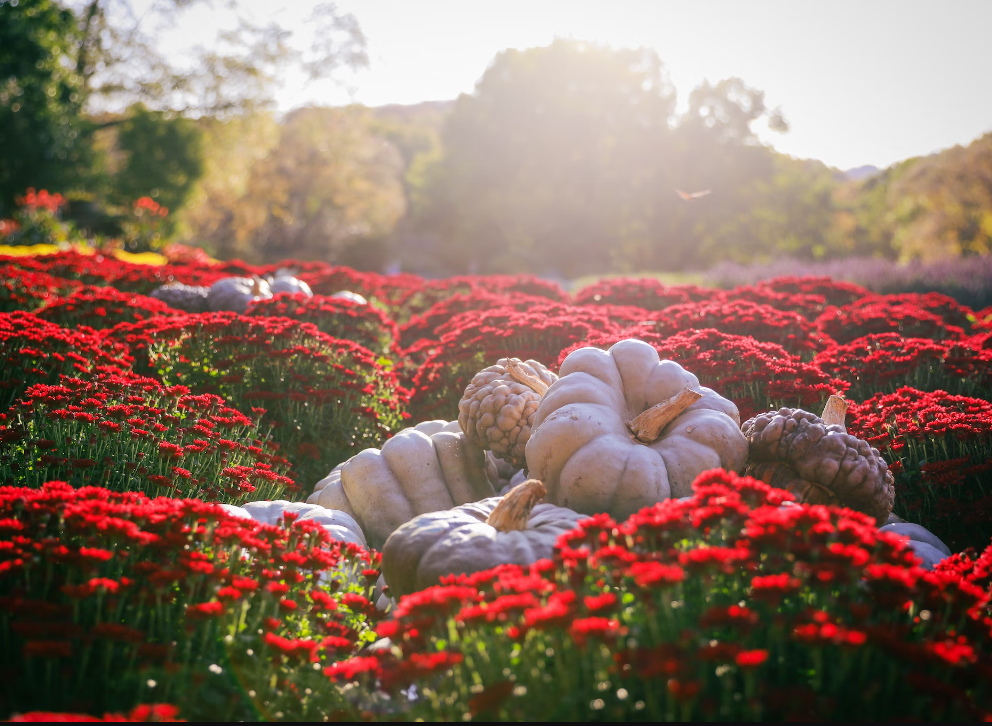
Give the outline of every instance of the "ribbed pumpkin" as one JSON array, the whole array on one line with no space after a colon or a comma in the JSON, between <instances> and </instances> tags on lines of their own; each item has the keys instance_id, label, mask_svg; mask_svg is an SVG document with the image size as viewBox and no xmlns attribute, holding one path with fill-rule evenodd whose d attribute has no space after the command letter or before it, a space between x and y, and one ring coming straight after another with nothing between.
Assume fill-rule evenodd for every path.
<instances>
[{"instance_id":1,"label":"ribbed pumpkin","mask_svg":"<svg viewBox=\"0 0 992 726\"><path fill-rule=\"evenodd\" d=\"M671 360L661 360L654 347L640 340L624 340L605 351L590 347L573 351L562 363L559 380L544 394L534 419L534 428L525 451L529 475L544 482L551 503L588 514L606 512L620 519L659 501L690 494L692 481L703 471L717 467L740 473L747 459L747 443L741 431L736 405L700 384L696 377Z\"/></svg>"},{"instance_id":2,"label":"ribbed pumpkin","mask_svg":"<svg viewBox=\"0 0 992 726\"><path fill-rule=\"evenodd\" d=\"M498 476L483 450L469 442L456 422L429 421L401 431L385 443L381 449L366 449L337 467L317 485L308 502L351 514L360 524L371 546L380 548L395 529L420 514L450 509L458 505L477 501L496 494L491 482L498 481Z\"/></svg>"},{"instance_id":3,"label":"ribbed pumpkin","mask_svg":"<svg viewBox=\"0 0 992 726\"><path fill-rule=\"evenodd\" d=\"M586 516L568 509L541 502L546 492L538 480L528 480L517 486L504 497L494 497L456 507L450 510L421 515L401 526L390 535L383 549L382 568L391 596L395 598L438 584L442 577L455 574L471 574L503 564L527 565L552 556L554 544L561 535L573 529Z\"/></svg>"}]
</instances>

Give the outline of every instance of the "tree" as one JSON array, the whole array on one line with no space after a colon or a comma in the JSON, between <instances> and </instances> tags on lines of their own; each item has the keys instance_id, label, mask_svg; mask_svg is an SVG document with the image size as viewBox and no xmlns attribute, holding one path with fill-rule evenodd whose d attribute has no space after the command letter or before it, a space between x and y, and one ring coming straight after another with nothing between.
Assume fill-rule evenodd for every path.
<instances>
[{"instance_id":1,"label":"tree","mask_svg":"<svg viewBox=\"0 0 992 726\"><path fill-rule=\"evenodd\" d=\"M353 107L342 109L306 108L290 113L279 131L279 142L263 157L252 163L243 195L229 198L229 208L213 210L215 218L225 222L213 228L215 250L225 256L273 260L290 257L338 260L351 248L377 240L390 231L406 210L402 182L403 165L397 149L372 131L371 115L367 109ZM194 227L187 233L198 237Z\"/></svg>"},{"instance_id":2,"label":"tree","mask_svg":"<svg viewBox=\"0 0 992 726\"><path fill-rule=\"evenodd\" d=\"M732 77L712 85L708 80L692 91L689 100L689 109L680 121L680 128L689 133L701 130L711 138L723 143L742 145L757 145L758 141L751 124L761 118L767 116L770 128L781 133L788 131L788 125L779 109L769 110L764 103L764 92L747 86L740 78Z\"/></svg>"},{"instance_id":3,"label":"tree","mask_svg":"<svg viewBox=\"0 0 992 726\"><path fill-rule=\"evenodd\" d=\"M726 214L701 228L698 266L707 259L731 260L744 264L767 262L783 257L806 260L815 260L837 255L844 242L837 236L834 221L837 209L833 199L837 184L834 174L820 161L800 160L766 150L772 173L754 177L740 188Z\"/></svg>"},{"instance_id":4,"label":"tree","mask_svg":"<svg viewBox=\"0 0 992 726\"><path fill-rule=\"evenodd\" d=\"M0 157L0 217L10 214L16 196L22 194L27 187L64 189L68 177L65 171L75 169L88 162L87 145L89 126L81 116L84 98L81 80L72 67L72 49L79 43L79 31L73 14L49 0L0 0L0 138L5 149Z\"/></svg>"},{"instance_id":5,"label":"tree","mask_svg":"<svg viewBox=\"0 0 992 726\"><path fill-rule=\"evenodd\" d=\"M113 195L110 200L126 206L139 197L149 196L170 209L178 209L186 202L196 181L203 172L202 133L193 120L148 110L140 105L131 108L117 135L117 145L125 160L113 178Z\"/></svg>"},{"instance_id":6,"label":"tree","mask_svg":"<svg viewBox=\"0 0 992 726\"><path fill-rule=\"evenodd\" d=\"M203 161L197 158L196 131L179 116L251 114L271 102L272 91L281 71L292 63L300 66L314 79L331 76L341 68L358 68L367 63L364 37L353 15L338 12L333 4L318 5L309 21L314 41L302 48L278 23L258 27L243 20L235 31L222 34L209 50L203 48L190 68L174 68L163 59L145 29L149 22L162 20L200 0L163 0L146 13L136 14L131 0L0 0L0 105L0 130L6 151L0 162L0 215L10 208L15 197L30 185L59 191L108 194L113 201L128 203L131 192L159 189L162 201L185 199ZM114 154L130 159L122 165ZM115 168L123 176L112 179Z\"/></svg>"},{"instance_id":7,"label":"tree","mask_svg":"<svg viewBox=\"0 0 992 726\"><path fill-rule=\"evenodd\" d=\"M906 261L917 258L927 260L992 253L992 134L986 134L966 146L956 146L928 156L903 161L864 181L849 183L839 191L840 206L848 223L853 244Z\"/></svg>"},{"instance_id":8,"label":"tree","mask_svg":"<svg viewBox=\"0 0 992 726\"><path fill-rule=\"evenodd\" d=\"M815 204L825 199L820 171L778 163L776 154L757 140L753 125L762 118L780 132L788 128L780 112L767 109L763 93L735 78L704 84L691 93L687 112L676 119L674 94L655 51L610 48L559 39L547 47L501 52L479 81L473 94L460 96L442 132L442 153L432 169L421 171L426 202L415 207L422 236L434 241L429 255L444 262L447 272L551 272L568 277L612 271L671 270L704 267L744 242L746 249L761 248L799 214L805 231L821 221ZM676 190L713 192L689 202L678 197ZM791 238L784 246L804 249L819 242ZM792 196L785 179L802 180Z\"/></svg>"},{"instance_id":9,"label":"tree","mask_svg":"<svg viewBox=\"0 0 992 726\"><path fill-rule=\"evenodd\" d=\"M246 194L254 165L264 159L279 142L279 127L271 113L259 112L220 119L209 117L199 118L196 123L203 136L203 174L194 186L186 205L170 215L176 223L176 232L179 238L203 247L216 256L251 256L251 251L237 244L239 236L235 228L235 212L241 200Z\"/></svg>"},{"instance_id":10,"label":"tree","mask_svg":"<svg viewBox=\"0 0 992 726\"><path fill-rule=\"evenodd\" d=\"M444 154L429 176L426 207L420 222L440 240L434 252L456 271L509 272L525 269L556 270L571 276L587 269L608 269L613 251L638 236L650 203L643 193L667 173L653 162L667 149L675 98L657 54L649 50L619 50L558 39L548 47L501 52L477 84L474 94L460 96L442 134Z\"/></svg>"},{"instance_id":11,"label":"tree","mask_svg":"<svg viewBox=\"0 0 992 726\"><path fill-rule=\"evenodd\" d=\"M318 4L307 21L313 40L302 48L289 32L276 23L255 25L241 15L235 30L221 32L209 48L199 48L187 67L172 67L156 47L146 28L153 23L167 23L175 14L204 0L164 0L143 13L136 13L132 0L81 0L75 4L80 29L74 64L91 111L119 110L139 102L150 109L190 115L226 115L252 112L271 103L271 94L281 72L290 64L301 67L311 80L331 77L342 68L358 69L366 66L365 38L354 15L339 12L333 3Z\"/></svg>"}]
</instances>

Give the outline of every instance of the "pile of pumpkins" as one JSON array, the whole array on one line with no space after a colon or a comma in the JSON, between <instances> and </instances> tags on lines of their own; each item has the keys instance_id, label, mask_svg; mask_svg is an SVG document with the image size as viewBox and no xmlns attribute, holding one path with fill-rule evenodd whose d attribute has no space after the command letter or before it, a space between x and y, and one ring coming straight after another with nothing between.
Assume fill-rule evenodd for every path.
<instances>
[{"instance_id":1,"label":"pile of pumpkins","mask_svg":"<svg viewBox=\"0 0 992 726\"><path fill-rule=\"evenodd\" d=\"M284 293L313 297L313 292L307 283L294 276L291 270L279 269L270 277L229 277L220 279L210 286L191 286L176 282L166 284L152 291L151 296L164 302L172 307L192 313L228 311L244 313L253 301L271 299L275 294ZM359 304L366 304L367 300L362 296L349 291L340 291L330 297L347 299Z\"/></svg>"},{"instance_id":2,"label":"pile of pumpkins","mask_svg":"<svg viewBox=\"0 0 992 726\"><path fill-rule=\"evenodd\" d=\"M661 360L651 344L627 339L606 350L584 347L567 356L557 376L538 362L503 359L475 375L460 401L458 421L428 421L400 431L379 449L367 449L338 466L316 485L306 504L270 503L269 508L315 506L331 511L338 524L346 519L363 543L382 551L382 571L391 596L398 597L438 583L445 575L477 572L503 563L525 565L551 556L556 539L591 514L606 513L618 520L665 499L691 496L691 484L701 472L716 468L747 473L793 492L798 502L838 504L870 514L882 525L908 537L924 564L931 566L951 552L927 530L891 515L894 498L893 476L878 451L846 431L844 399L832 396L821 416L796 408L765 412L742 424L735 404L700 384L697 377L671 360Z\"/></svg>"}]
</instances>

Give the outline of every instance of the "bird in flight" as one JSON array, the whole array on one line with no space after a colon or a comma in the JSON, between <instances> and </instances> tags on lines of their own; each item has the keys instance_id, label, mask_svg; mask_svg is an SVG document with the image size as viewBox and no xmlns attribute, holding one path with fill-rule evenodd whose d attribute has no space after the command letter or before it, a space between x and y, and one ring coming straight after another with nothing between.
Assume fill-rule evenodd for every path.
<instances>
[{"instance_id":1,"label":"bird in flight","mask_svg":"<svg viewBox=\"0 0 992 726\"><path fill-rule=\"evenodd\" d=\"M678 196L683 200L688 201L705 196L711 193L709 189L691 193L689 193L676 189L675 191Z\"/></svg>"}]
</instances>

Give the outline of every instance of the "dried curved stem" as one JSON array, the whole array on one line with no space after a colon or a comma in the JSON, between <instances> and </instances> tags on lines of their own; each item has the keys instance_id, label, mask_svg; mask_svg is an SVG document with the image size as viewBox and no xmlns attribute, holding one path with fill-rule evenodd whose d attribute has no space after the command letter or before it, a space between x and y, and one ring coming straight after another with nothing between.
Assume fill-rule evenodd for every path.
<instances>
[{"instance_id":1,"label":"dried curved stem","mask_svg":"<svg viewBox=\"0 0 992 726\"><path fill-rule=\"evenodd\" d=\"M546 497L546 489L540 481L535 479L529 479L515 487L507 493L487 518L486 523L503 532L526 529L530 514L534 506Z\"/></svg>"},{"instance_id":2,"label":"dried curved stem","mask_svg":"<svg viewBox=\"0 0 992 726\"><path fill-rule=\"evenodd\" d=\"M671 398L661 402L646 410L630 421L625 423L638 442L647 444L653 443L660 435L663 429L690 406L704 395L692 389L687 388Z\"/></svg>"},{"instance_id":3,"label":"dried curved stem","mask_svg":"<svg viewBox=\"0 0 992 726\"><path fill-rule=\"evenodd\" d=\"M848 406L848 402L840 396L835 395L831 395L828 400L824 408L821 418L824 424L829 425L839 425L846 431L845 417Z\"/></svg>"},{"instance_id":4,"label":"dried curved stem","mask_svg":"<svg viewBox=\"0 0 992 726\"><path fill-rule=\"evenodd\" d=\"M819 501L815 502L811 502L813 491L820 493L820 499L825 498L828 503L836 505L840 503L838 496L830 488L815 482L806 479L802 479L803 482L809 485L805 492L803 492L798 503L823 503Z\"/></svg>"},{"instance_id":5,"label":"dried curved stem","mask_svg":"<svg viewBox=\"0 0 992 726\"><path fill-rule=\"evenodd\" d=\"M514 380L527 386L537 393L542 396L548 391L549 385L529 371L519 359L513 358L506 363L506 370Z\"/></svg>"}]
</instances>

